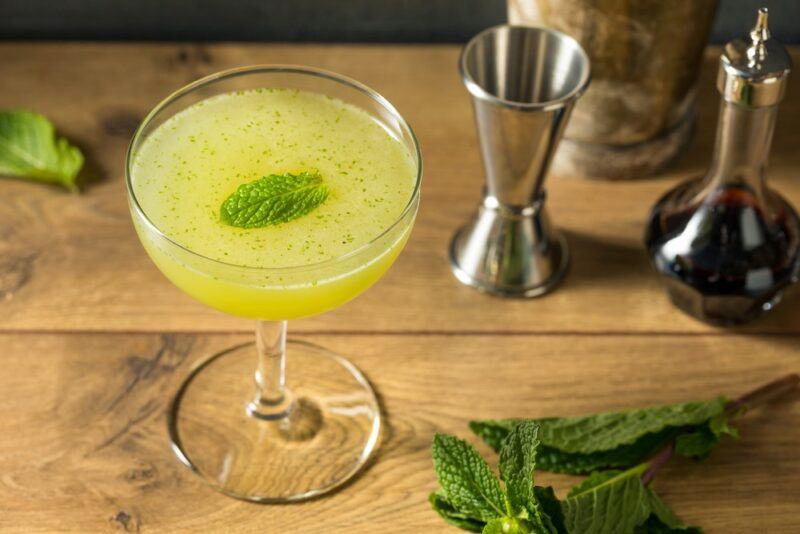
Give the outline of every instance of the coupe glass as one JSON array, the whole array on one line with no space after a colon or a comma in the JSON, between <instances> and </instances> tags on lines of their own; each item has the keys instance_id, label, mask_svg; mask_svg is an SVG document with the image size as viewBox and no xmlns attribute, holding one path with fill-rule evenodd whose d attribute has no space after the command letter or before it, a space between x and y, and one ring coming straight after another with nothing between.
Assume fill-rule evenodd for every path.
<instances>
[{"instance_id":1,"label":"coupe glass","mask_svg":"<svg viewBox=\"0 0 800 534\"><path fill-rule=\"evenodd\" d=\"M343 76L311 68L283 66L256 66L229 70L203 78L175 92L152 110L134 134L126 159L126 179L129 203L136 232L150 257L166 277L192 297L221 311L256 319L256 342L240 345L211 356L197 364L178 390L168 410L168 429L173 451L182 462L220 492L245 500L274 503L304 500L330 491L354 476L369 458L379 438L381 417L376 396L365 376L346 358L305 341L286 341L286 320L315 315L336 307L357 296L385 273L402 249L411 230L418 207L421 176L421 158L418 143L409 125L389 102L373 90ZM219 94L257 88L286 88L310 91L334 97L365 110L408 151L417 169L414 187L402 212L390 226L377 228L373 240L340 257L313 264L284 268L261 268L230 264L208 258L181 245L156 226L135 196L133 164L144 141L166 120L197 102Z\"/></svg>"}]
</instances>

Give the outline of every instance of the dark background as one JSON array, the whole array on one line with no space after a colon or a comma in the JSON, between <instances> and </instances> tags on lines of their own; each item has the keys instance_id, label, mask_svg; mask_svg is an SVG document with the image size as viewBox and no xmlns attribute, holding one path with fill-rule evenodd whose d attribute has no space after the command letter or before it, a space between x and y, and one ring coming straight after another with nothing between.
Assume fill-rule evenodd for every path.
<instances>
[{"instance_id":1,"label":"dark background","mask_svg":"<svg viewBox=\"0 0 800 534\"><path fill-rule=\"evenodd\" d=\"M0 39L158 40L231 41L339 41L404 42L462 42L485 27L505 21L505 0L0 0ZM800 43L800 0L720 0L712 38L712 42L724 42L747 31L753 24L757 7L767 5L771 10L770 24L776 37L787 43ZM671 2L677 0L638 0Z\"/></svg>"}]
</instances>

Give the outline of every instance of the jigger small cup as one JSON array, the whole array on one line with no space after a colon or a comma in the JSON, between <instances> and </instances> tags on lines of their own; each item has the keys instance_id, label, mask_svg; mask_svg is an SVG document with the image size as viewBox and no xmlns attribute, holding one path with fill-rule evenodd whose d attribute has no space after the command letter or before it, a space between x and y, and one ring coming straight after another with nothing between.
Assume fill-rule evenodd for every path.
<instances>
[{"instance_id":1,"label":"jigger small cup","mask_svg":"<svg viewBox=\"0 0 800 534\"><path fill-rule=\"evenodd\" d=\"M574 39L558 31L537 27L498 25L476 35L463 49L460 60L460 71L463 82L471 96L486 180L483 200L472 220L456 232L450 247L451 268L460 282L483 291L501 296L534 297L550 292L567 272L569 258L566 242L551 224L546 211L544 183L549 165L575 102L587 88L590 78L589 57Z\"/></svg>"}]
</instances>

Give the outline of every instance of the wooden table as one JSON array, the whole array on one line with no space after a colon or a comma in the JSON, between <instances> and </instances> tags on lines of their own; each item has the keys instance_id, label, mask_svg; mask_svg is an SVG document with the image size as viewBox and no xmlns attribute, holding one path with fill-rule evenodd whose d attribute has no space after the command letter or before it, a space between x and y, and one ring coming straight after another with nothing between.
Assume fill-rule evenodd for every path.
<instances>
[{"instance_id":1,"label":"wooden table","mask_svg":"<svg viewBox=\"0 0 800 534\"><path fill-rule=\"evenodd\" d=\"M673 170L656 179L627 182L596 182L560 177L551 180L550 203L555 221L565 230L574 258L572 270L558 292L538 300L500 300L460 286L450 274L446 254L449 237L477 206L482 178L469 102L456 74L456 46L385 46L2 43L0 47L0 108L26 107L45 114L83 148L98 181L80 195L18 181L2 180L0 187L0 531L23 532L440 532L446 528L425 501L435 484L428 447L435 431L467 435L469 418L574 414L738 393L800 367L800 297L792 296L768 318L736 331L712 329L685 316L670 305L647 264L640 240L645 216L656 198L679 179L701 173L710 158L716 119L715 52L709 51L700 86L698 128L690 149ZM122 174L124 153L134 127L155 103L185 82L224 68L251 63L298 63L331 69L363 81L388 97L412 123L421 141L425 160L422 206L413 237L395 267L372 290L338 310L290 325L295 334L350 355L376 385L388 417L376 460L357 480L335 495L293 506L261 506L236 501L210 490L171 456L165 432L165 404L194 360L251 336L248 322L217 313L184 296L161 276L138 244L129 219ZM675 459L655 483L661 494L686 520L703 525L710 533L793 531L800 523L800 394L742 419L742 440L726 443L703 464ZM776 129L769 178L795 205L800 205L800 76L795 73ZM543 473L538 479L563 491L575 480Z\"/></svg>"}]
</instances>

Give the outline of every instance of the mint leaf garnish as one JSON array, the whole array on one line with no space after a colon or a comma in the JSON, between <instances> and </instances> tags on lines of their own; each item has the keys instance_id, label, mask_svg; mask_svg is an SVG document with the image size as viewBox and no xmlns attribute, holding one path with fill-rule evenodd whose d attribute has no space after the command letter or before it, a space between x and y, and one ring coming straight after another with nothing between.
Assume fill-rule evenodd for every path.
<instances>
[{"instance_id":1,"label":"mint leaf garnish","mask_svg":"<svg viewBox=\"0 0 800 534\"><path fill-rule=\"evenodd\" d=\"M456 508L474 518L487 522L495 518L502 517L506 514L505 498L498 481L486 462L470 443L453 436L438 433L434 438L433 447L433 458L435 470L446 499Z\"/></svg>"},{"instance_id":2,"label":"mint leaf garnish","mask_svg":"<svg viewBox=\"0 0 800 534\"><path fill-rule=\"evenodd\" d=\"M679 435L695 429L708 428L709 436L699 436L693 446L679 447L679 453L694 456L706 455L724 433L731 433L726 424L725 411L726 401L722 396L708 401L676 404L621 412L604 413L581 417L533 419L541 427L538 438L541 442L537 459L538 467L549 471L582 474L605 468L617 467L626 468L641 462L663 445ZM470 428L496 450L500 449L506 436L520 421L511 419L476 421L470 423ZM713 420L718 431L713 433L709 426Z\"/></svg>"},{"instance_id":3,"label":"mint leaf garnish","mask_svg":"<svg viewBox=\"0 0 800 534\"><path fill-rule=\"evenodd\" d=\"M318 172L303 172L299 174L286 173L281 175L272 174L241 186L223 202L220 212L221 221L226 224L242 228L256 228L288 222L308 214L323 203L329 197L329 191Z\"/></svg>"},{"instance_id":4,"label":"mint leaf garnish","mask_svg":"<svg viewBox=\"0 0 800 534\"><path fill-rule=\"evenodd\" d=\"M18 110L14 111L0 111L0 175L15 177L50 183L59 184L71 190L77 190L76 178L84 162L83 155L77 147L70 145L66 139L56 137L54 126L43 116L29 111Z\"/></svg>"}]
</instances>

